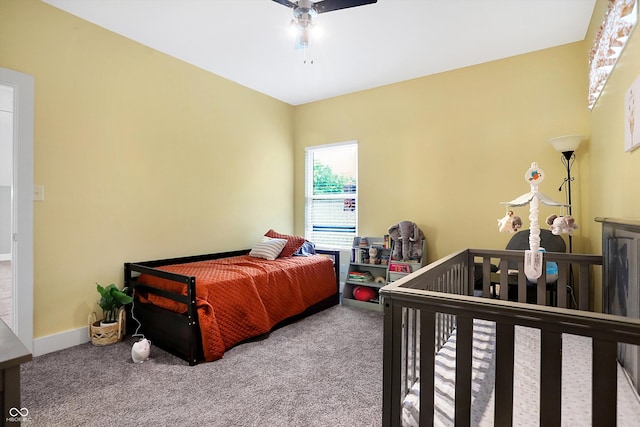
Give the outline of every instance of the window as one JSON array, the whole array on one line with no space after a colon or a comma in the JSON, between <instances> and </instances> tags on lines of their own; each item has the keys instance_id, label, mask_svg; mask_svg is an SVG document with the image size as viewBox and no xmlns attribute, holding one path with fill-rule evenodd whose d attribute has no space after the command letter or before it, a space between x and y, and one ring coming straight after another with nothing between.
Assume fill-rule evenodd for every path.
<instances>
[{"instance_id":1,"label":"window","mask_svg":"<svg viewBox=\"0 0 640 427\"><path fill-rule=\"evenodd\" d=\"M338 248L350 248L357 231L357 141L306 148L306 195L305 218L305 237L319 246Z\"/></svg>"}]
</instances>

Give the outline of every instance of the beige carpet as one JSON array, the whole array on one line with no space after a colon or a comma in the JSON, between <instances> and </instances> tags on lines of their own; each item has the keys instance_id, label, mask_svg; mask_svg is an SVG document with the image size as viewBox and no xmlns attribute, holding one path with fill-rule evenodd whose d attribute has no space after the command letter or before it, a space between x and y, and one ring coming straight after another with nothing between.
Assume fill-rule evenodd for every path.
<instances>
[{"instance_id":1,"label":"beige carpet","mask_svg":"<svg viewBox=\"0 0 640 427\"><path fill-rule=\"evenodd\" d=\"M12 300L11 261L0 261L0 317L11 329L12 325Z\"/></svg>"},{"instance_id":2,"label":"beige carpet","mask_svg":"<svg viewBox=\"0 0 640 427\"><path fill-rule=\"evenodd\" d=\"M136 365L131 359L132 338L128 337L122 342L97 348L89 343L37 357L21 368L22 406L29 411L27 419L22 422L23 427L111 426L278 427L373 427L382 425L382 359L383 313L341 306L336 306L274 331L264 338L238 345L227 351L222 359L191 367L185 362L152 345L151 359Z\"/></svg>"}]
</instances>

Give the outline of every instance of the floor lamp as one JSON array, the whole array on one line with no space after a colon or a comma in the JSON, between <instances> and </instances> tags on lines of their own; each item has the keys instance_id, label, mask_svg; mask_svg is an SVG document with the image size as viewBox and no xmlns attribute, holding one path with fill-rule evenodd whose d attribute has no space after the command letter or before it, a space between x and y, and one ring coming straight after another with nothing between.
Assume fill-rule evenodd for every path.
<instances>
[{"instance_id":1,"label":"floor lamp","mask_svg":"<svg viewBox=\"0 0 640 427\"><path fill-rule=\"evenodd\" d=\"M566 185L567 193L568 214L572 216L572 211L571 184L574 179L571 175L571 168L576 158L575 153L584 137L580 135L569 135L550 139L549 143L553 146L555 150L562 153L561 160L566 169L566 176L563 181L558 190L561 191L563 186ZM569 283L567 287L572 299L574 306L576 306L574 291L574 281L572 264L569 264ZM568 237L569 245L569 253L572 253L572 237L570 233Z\"/></svg>"},{"instance_id":2,"label":"floor lamp","mask_svg":"<svg viewBox=\"0 0 640 427\"><path fill-rule=\"evenodd\" d=\"M560 186L558 191L561 191L563 186L566 185L567 194L568 214L572 216L572 209L571 184L574 179L571 175L571 168L576 158L575 153L584 137L580 135L569 135L550 139L549 143L553 146L555 150L562 153L561 160L566 169L567 174ZM569 234L569 252L572 253L572 236Z\"/></svg>"}]
</instances>

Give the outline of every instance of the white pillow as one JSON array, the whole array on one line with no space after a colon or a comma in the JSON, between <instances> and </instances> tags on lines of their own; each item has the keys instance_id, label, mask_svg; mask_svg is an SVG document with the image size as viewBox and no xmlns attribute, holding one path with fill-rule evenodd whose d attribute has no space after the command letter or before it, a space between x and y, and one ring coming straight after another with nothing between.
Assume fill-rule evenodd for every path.
<instances>
[{"instance_id":1,"label":"white pillow","mask_svg":"<svg viewBox=\"0 0 640 427\"><path fill-rule=\"evenodd\" d=\"M283 239L270 238L266 238L259 242L254 245L249 254L249 255L254 257L261 258L269 260L275 260L279 255L287 243L287 240Z\"/></svg>"}]
</instances>

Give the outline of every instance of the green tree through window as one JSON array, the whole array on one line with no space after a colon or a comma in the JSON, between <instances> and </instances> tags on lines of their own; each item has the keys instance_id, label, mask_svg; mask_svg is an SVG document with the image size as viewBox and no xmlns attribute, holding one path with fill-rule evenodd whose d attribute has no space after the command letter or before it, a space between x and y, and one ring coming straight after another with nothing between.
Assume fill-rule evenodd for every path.
<instances>
[{"instance_id":1,"label":"green tree through window","mask_svg":"<svg viewBox=\"0 0 640 427\"><path fill-rule=\"evenodd\" d=\"M315 195L322 194L332 194L345 192L345 185L351 182L355 182L355 178L336 174L330 167L320 162L315 161L314 164L314 188L313 192Z\"/></svg>"}]
</instances>

